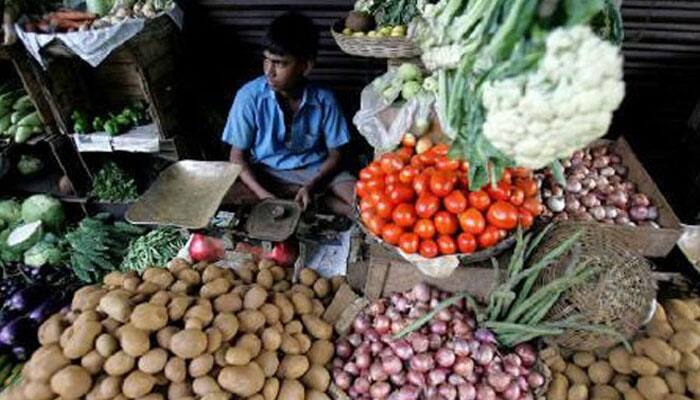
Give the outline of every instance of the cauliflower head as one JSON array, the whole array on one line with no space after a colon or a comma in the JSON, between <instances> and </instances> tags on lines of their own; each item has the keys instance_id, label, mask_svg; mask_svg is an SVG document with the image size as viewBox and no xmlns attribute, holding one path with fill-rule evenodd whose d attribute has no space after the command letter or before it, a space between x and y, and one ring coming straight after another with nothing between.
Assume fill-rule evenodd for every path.
<instances>
[{"instance_id":1,"label":"cauliflower head","mask_svg":"<svg viewBox=\"0 0 700 400\"><path fill-rule=\"evenodd\" d=\"M622 58L617 47L601 39L587 26L555 29L547 38L545 53L536 70L516 77L487 83L484 88L483 104L487 114L482 133L496 148L515 161L517 165L534 169L542 168L557 159L567 158L575 151L586 146L606 133L612 120L612 114L619 106L624 96L625 89L622 77Z\"/></svg>"}]
</instances>

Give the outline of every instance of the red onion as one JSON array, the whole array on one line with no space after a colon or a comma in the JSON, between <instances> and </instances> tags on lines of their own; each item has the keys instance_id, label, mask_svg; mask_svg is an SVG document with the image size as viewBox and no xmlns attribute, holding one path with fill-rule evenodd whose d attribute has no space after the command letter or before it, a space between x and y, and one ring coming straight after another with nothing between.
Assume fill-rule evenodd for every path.
<instances>
[{"instance_id":1,"label":"red onion","mask_svg":"<svg viewBox=\"0 0 700 400\"><path fill-rule=\"evenodd\" d=\"M469 348L472 354L476 353L480 347L481 345L481 344L478 340L474 339L468 342L469 344Z\"/></svg>"},{"instance_id":2,"label":"red onion","mask_svg":"<svg viewBox=\"0 0 700 400\"><path fill-rule=\"evenodd\" d=\"M388 376L384 370L383 366L379 360L377 360L370 366L369 375L371 380L375 382L384 381L388 379Z\"/></svg>"},{"instance_id":3,"label":"red onion","mask_svg":"<svg viewBox=\"0 0 700 400\"><path fill-rule=\"evenodd\" d=\"M382 362L384 370L388 375L392 375L401 372L403 366L401 361L397 356L391 355L393 356L383 357Z\"/></svg>"},{"instance_id":4,"label":"red onion","mask_svg":"<svg viewBox=\"0 0 700 400\"><path fill-rule=\"evenodd\" d=\"M385 315L392 321L397 321L401 320L402 316L401 315L395 308L391 307L390 307L386 309Z\"/></svg>"},{"instance_id":5,"label":"red onion","mask_svg":"<svg viewBox=\"0 0 700 400\"><path fill-rule=\"evenodd\" d=\"M334 375L334 381L336 385L340 388L344 390L346 390L350 387L351 383L351 378L349 374L343 371L337 371Z\"/></svg>"},{"instance_id":6,"label":"red onion","mask_svg":"<svg viewBox=\"0 0 700 400\"><path fill-rule=\"evenodd\" d=\"M447 330L447 323L443 321L439 320L435 320L430 323L430 328L431 332L438 335L442 335L446 334Z\"/></svg>"},{"instance_id":7,"label":"red onion","mask_svg":"<svg viewBox=\"0 0 700 400\"><path fill-rule=\"evenodd\" d=\"M566 183L565 190L568 192L573 193L577 193L581 191L582 187L581 181L573 177L569 177Z\"/></svg>"},{"instance_id":8,"label":"red onion","mask_svg":"<svg viewBox=\"0 0 700 400\"><path fill-rule=\"evenodd\" d=\"M408 339L415 353L421 353L426 352L429 348L430 343L428 338L424 335L419 333L414 332L409 335Z\"/></svg>"},{"instance_id":9,"label":"red onion","mask_svg":"<svg viewBox=\"0 0 700 400\"><path fill-rule=\"evenodd\" d=\"M647 207L651 204L648 198L645 194L639 193L637 193L632 195L630 200L632 205L635 206L643 206Z\"/></svg>"},{"instance_id":10,"label":"red onion","mask_svg":"<svg viewBox=\"0 0 700 400\"><path fill-rule=\"evenodd\" d=\"M379 357L385 357L394 356L394 354L393 350L389 347L386 347L379 353Z\"/></svg>"},{"instance_id":11,"label":"red onion","mask_svg":"<svg viewBox=\"0 0 700 400\"><path fill-rule=\"evenodd\" d=\"M441 384L447 380L448 370L441 368L437 368L432 370L428 373L428 377L427 381L429 386L437 386Z\"/></svg>"},{"instance_id":12,"label":"red onion","mask_svg":"<svg viewBox=\"0 0 700 400\"><path fill-rule=\"evenodd\" d=\"M621 156L619 154L615 153L611 153L610 156L610 162L613 164L618 164L622 162Z\"/></svg>"},{"instance_id":13,"label":"red onion","mask_svg":"<svg viewBox=\"0 0 700 400\"><path fill-rule=\"evenodd\" d=\"M498 360L498 356L496 356L493 361L484 367L484 374L502 373L504 372L500 362L500 360Z\"/></svg>"},{"instance_id":14,"label":"red onion","mask_svg":"<svg viewBox=\"0 0 700 400\"><path fill-rule=\"evenodd\" d=\"M467 341L461 338L455 338L452 343L454 344L454 351L457 356L467 356L471 353L469 345Z\"/></svg>"},{"instance_id":15,"label":"red onion","mask_svg":"<svg viewBox=\"0 0 700 400\"><path fill-rule=\"evenodd\" d=\"M395 374L390 377L391 382L395 385L400 387L406 383L406 376L404 372L400 372L402 373Z\"/></svg>"},{"instance_id":16,"label":"red onion","mask_svg":"<svg viewBox=\"0 0 700 400\"><path fill-rule=\"evenodd\" d=\"M610 159L606 156L602 156L595 158L593 161L593 167L599 169L604 168L608 166L610 162Z\"/></svg>"},{"instance_id":17,"label":"red onion","mask_svg":"<svg viewBox=\"0 0 700 400\"><path fill-rule=\"evenodd\" d=\"M618 215L618 216L615 220L615 222L616 224L621 225L633 224L627 216L623 215Z\"/></svg>"},{"instance_id":18,"label":"red onion","mask_svg":"<svg viewBox=\"0 0 700 400\"><path fill-rule=\"evenodd\" d=\"M438 334L433 333L429 336L430 348L432 350L436 350L442 347L442 337Z\"/></svg>"},{"instance_id":19,"label":"red onion","mask_svg":"<svg viewBox=\"0 0 700 400\"><path fill-rule=\"evenodd\" d=\"M438 392L442 398L442 399L447 400L456 400L457 394L457 390L454 386L447 384L443 384L438 387Z\"/></svg>"},{"instance_id":20,"label":"red onion","mask_svg":"<svg viewBox=\"0 0 700 400\"><path fill-rule=\"evenodd\" d=\"M448 376L447 382L451 385L457 386L466 383L466 381L462 376L453 373Z\"/></svg>"},{"instance_id":21,"label":"red onion","mask_svg":"<svg viewBox=\"0 0 700 400\"><path fill-rule=\"evenodd\" d=\"M397 396L395 400L417 400L420 394L420 390L416 387L411 385L404 385L399 391Z\"/></svg>"},{"instance_id":22,"label":"red onion","mask_svg":"<svg viewBox=\"0 0 700 400\"><path fill-rule=\"evenodd\" d=\"M648 218L649 214L649 210L647 206L638 205L629 209L629 215L631 220L638 222L642 221Z\"/></svg>"},{"instance_id":23,"label":"red onion","mask_svg":"<svg viewBox=\"0 0 700 400\"><path fill-rule=\"evenodd\" d=\"M596 196L592 194L588 194L584 196L583 196L581 200L581 204L586 207L589 208L596 206L600 204L600 202Z\"/></svg>"},{"instance_id":24,"label":"red onion","mask_svg":"<svg viewBox=\"0 0 700 400\"><path fill-rule=\"evenodd\" d=\"M362 314L359 314L355 319L353 323L353 327L354 331L361 334L365 332L369 327L370 326L370 322L366 315Z\"/></svg>"},{"instance_id":25,"label":"red onion","mask_svg":"<svg viewBox=\"0 0 700 400\"><path fill-rule=\"evenodd\" d=\"M364 335L366 340L372 342L374 342L379 341L380 335L374 328L369 328L365 331Z\"/></svg>"},{"instance_id":26,"label":"red onion","mask_svg":"<svg viewBox=\"0 0 700 400\"><path fill-rule=\"evenodd\" d=\"M528 393L523 393L521 396L521 400L534 400L534 397L532 393L530 392L526 392Z\"/></svg>"},{"instance_id":27,"label":"red onion","mask_svg":"<svg viewBox=\"0 0 700 400\"><path fill-rule=\"evenodd\" d=\"M476 363L480 365L485 366L491 363L493 359L495 352L491 345L486 344L481 346L480 346L479 350L475 353L473 358L475 359Z\"/></svg>"},{"instance_id":28,"label":"red onion","mask_svg":"<svg viewBox=\"0 0 700 400\"><path fill-rule=\"evenodd\" d=\"M370 346L371 354L375 356L381 352L383 350L384 346L383 342L381 341L377 341L379 342L372 342Z\"/></svg>"},{"instance_id":29,"label":"red onion","mask_svg":"<svg viewBox=\"0 0 700 400\"><path fill-rule=\"evenodd\" d=\"M359 369L355 363L353 362L349 362L344 365L343 370L348 373L355 376L359 375Z\"/></svg>"},{"instance_id":30,"label":"red onion","mask_svg":"<svg viewBox=\"0 0 700 400\"><path fill-rule=\"evenodd\" d=\"M376 316L374 321L373 326L377 333L381 335L386 333L390 331L391 325L391 320L387 317L383 315Z\"/></svg>"},{"instance_id":31,"label":"red onion","mask_svg":"<svg viewBox=\"0 0 700 400\"><path fill-rule=\"evenodd\" d=\"M506 400L519 400L521 392L521 390L519 386L515 383L511 383L506 389L507 390L503 391L502 397Z\"/></svg>"},{"instance_id":32,"label":"red onion","mask_svg":"<svg viewBox=\"0 0 700 400\"><path fill-rule=\"evenodd\" d=\"M605 206L607 207L604 207L606 215L606 219L615 219L618 215L618 209L615 207L609 206Z\"/></svg>"},{"instance_id":33,"label":"red onion","mask_svg":"<svg viewBox=\"0 0 700 400\"><path fill-rule=\"evenodd\" d=\"M636 188L634 183L627 181L625 182L623 182L623 190L628 191L626 192L631 192L635 191Z\"/></svg>"},{"instance_id":34,"label":"red onion","mask_svg":"<svg viewBox=\"0 0 700 400\"><path fill-rule=\"evenodd\" d=\"M647 219L650 220L657 220L659 217L659 212L657 207L655 206L649 206L647 210Z\"/></svg>"},{"instance_id":35,"label":"red onion","mask_svg":"<svg viewBox=\"0 0 700 400\"><path fill-rule=\"evenodd\" d=\"M351 387L348 392L349 397L352 399L358 399L362 397L356 390L354 387Z\"/></svg>"},{"instance_id":36,"label":"red onion","mask_svg":"<svg viewBox=\"0 0 700 400\"><path fill-rule=\"evenodd\" d=\"M572 197L573 198L568 198L566 199L566 203L565 210L569 212L570 213L575 213L581 210L581 205L580 201L576 198Z\"/></svg>"},{"instance_id":37,"label":"red onion","mask_svg":"<svg viewBox=\"0 0 700 400\"><path fill-rule=\"evenodd\" d=\"M436 316L436 319L440 321L447 322L451 321L453 318L453 314L448 310L450 309L443 309L438 312Z\"/></svg>"},{"instance_id":38,"label":"red onion","mask_svg":"<svg viewBox=\"0 0 700 400\"><path fill-rule=\"evenodd\" d=\"M608 218L606 218L599 222L601 222L605 224L614 224L615 222L615 220Z\"/></svg>"},{"instance_id":39,"label":"red onion","mask_svg":"<svg viewBox=\"0 0 700 400\"><path fill-rule=\"evenodd\" d=\"M351 356L353 351L351 345L348 341L343 339L339 341L336 345L336 349L335 350L337 355L342 358L346 359ZM351 336L353 335L348 335Z\"/></svg>"},{"instance_id":40,"label":"red onion","mask_svg":"<svg viewBox=\"0 0 700 400\"><path fill-rule=\"evenodd\" d=\"M483 384L477 386L476 391L476 400L496 400L496 394L494 390L494 389L487 385Z\"/></svg>"},{"instance_id":41,"label":"red onion","mask_svg":"<svg viewBox=\"0 0 700 400\"><path fill-rule=\"evenodd\" d=\"M475 386L474 385L467 383L468 384L463 384L458 386L457 388L458 392L458 399L461 400L475 400L477 395Z\"/></svg>"},{"instance_id":42,"label":"red onion","mask_svg":"<svg viewBox=\"0 0 700 400\"><path fill-rule=\"evenodd\" d=\"M628 207L627 206L629 200L626 192L622 190L616 190L608 196L607 202L610 204L620 208Z\"/></svg>"},{"instance_id":43,"label":"red onion","mask_svg":"<svg viewBox=\"0 0 700 400\"><path fill-rule=\"evenodd\" d=\"M350 344L355 347L360 345L362 342L362 337L360 334L356 333L352 333L347 336L347 339Z\"/></svg>"},{"instance_id":44,"label":"red onion","mask_svg":"<svg viewBox=\"0 0 700 400\"><path fill-rule=\"evenodd\" d=\"M547 207L552 211L556 213L562 212L565 208L566 207L566 203L564 199L563 198L558 196L554 196L547 199Z\"/></svg>"},{"instance_id":45,"label":"red onion","mask_svg":"<svg viewBox=\"0 0 700 400\"><path fill-rule=\"evenodd\" d=\"M494 334L490 330L484 329L479 329L475 332L474 336L478 341L486 343L495 343L497 342Z\"/></svg>"},{"instance_id":46,"label":"red onion","mask_svg":"<svg viewBox=\"0 0 700 400\"><path fill-rule=\"evenodd\" d=\"M593 217L594 218L599 221L600 221L606 218L606 212L603 206L597 206L596 207L592 207L589 211Z\"/></svg>"},{"instance_id":47,"label":"red onion","mask_svg":"<svg viewBox=\"0 0 700 400\"><path fill-rule=\"evenodd\" d=\"M430 354L426 353L422 353L414 356L410 361L411 369L415 370L419 372L428 372L434 368L434 363L433 358Z\"/></svg>"},{"instance_id":48,"label":"red onion","mask_svg":"<svg viewBox=\"0 0 700 400\"><path fill-rule=\"evenodd\" d=\"M528 391L529 389L529 384L526 377L524 376L519 376L516 381L521 391Z\"/></svg>"},{"instance_id":49,"label":"red onion","mask_svg":"<svg viewBox=\"0 0 700 400\"><path fill-rule=\"evenodd\" d=\"M404 312L408 310L409 305L408 300L404 297L399 295L396 299L392 301L392 303L396 309L400 312Z\"/></svg>"},{"instance_id":50,"label":"red onion","mask_svg":"<svg viewBox=\"0 0 700 400\"><path fill-rule=\"evenodd\" d=\"M419 318L425 315L428 311L427 307L423 304L418 304L411 308L411 309L407 315L411 318Z\"/></svg>"},{"instance_id":51,"label":"red onion","mask_svg":"<svg viewBox=\"0 0 700 400\"><path fill-rule=\"evenodd\" d=\"M389 394L391 390L391 385L386 382L377 382L372 384L369 389L369 393L372 399L382 399L386 398Z\"/></svg>"},{"instance_id":52,"label":"red onion","mask_svg":"<svg viewBox=\"0 0 700 400\"><path fill-rule=\"evenodd\" d=\"M487 380L488 384L497 392L501 392L505 391L508 386L511 382L511 378L508 374L500 372L495 373L488 374Z\"/></svg>"},{"instance_id":53,"label":"red onion","mask_svg":"<svg viewBox=\"0 0 700 400\"><path fill-rule=\"evenodd\" d=\"M407 381L412 385L419 387L424 387L426 384L425 376L421 373L417 371L413 370L409 370L406 375Z\"/></svg>"},{"instance_id":54,"label":"red onion","mask_svg":"<svg viewBox=\"0 0 700 400\"><path fill-rule=\"evenodd\" d=\"M529 367L535 364L537 358L536 353L534 349L530 344L526 343L522 343L515 347L515 351L520 357L522 361L522 365Z\"/></svg>"},{"instance_id":55,"label":"red onion","mask_svg":"<svg viewBox=\"0 0 700 400\"><path fill-rule=\"evenodd\" d=\"M375 316L380 315L384 313L386 309L386 307L383 300L378 300L374 302L369 306L369 312L370 314Z\"/></svg>"},{"instance_id":56,"label":"red onion","mask_svg":"<svg viewBox=\"0 0 700 400\"><path fill-rule=\"evenodd\" d=\"M360 354L355 357L355 363L357 367L361 370L363 370L369 368L371 361L371 357L367 354Z\"/></svg>"},{"instance_id":57,"label":"red onion","mask_svg":"<svg viewBox=\"0 0 700 400\"><path fill-rule=\"evenodd\" d=\"M617 175L622 177L626 176L628 171L627 167L621 164L616 164L612 166L617 174Z\"/></svg>"},{"instance_id":58,"label":"red onion","mask_svg":"<svg viewBox=\"0 0 700 400\"><path fill-rule=\"evenodd\" d=\"M405 361L410 359L414 355L413 350L410 345L406 340L400 339L390 344L390 345L394 352L400 359Z\"/></svg>"},{"instance_id":59,"label":"red onion","mask_svg":"<svg viewBox=\"0 0 700 400\"><path fill-rule=\"evenodd\" d=\"M368 393L370 387L370 383L368 379L364 377L360 377L354 380L353 387L359 394L363 394Z\"/></svg>"},{"instance_id":60,"label":"red onion","mask_svg":"<svg viewBox=\"0 0 700 400\"><path fill-rule=\"evenodd\" d=\"M442 348L437 351L435 355L435 359L437 364L443 367L449 368L453 366L455 362L456 358L455 353L451 350L446 348Z\"/></svg>"},{"instance_id":61,"label":"red onion","mask_svg":"<svg viewBox=\"0 0 700 400\"><path fill-rule=\"evenodd\" d=\"M600 171L601 176L607 177L611 177L615 175L616 172L614 168L607 166L609 167L602 168Z\"/></svg>"},{"instance_id":62,"label":"red onion","mask_svg":"<svg viewBox=\"0 0 700 400\"><path fill-rule=\"evenodd\" d=\"M332 362L332 366L335 368L342 369L345 363L341 358L337 357L335 358L334 358Z\"/></svg>"},{"instance_id":63,"label":"red onion","mask_svg":"<svg viewBox=\"0 0 700 400\"><path fill-rule=\"evenodd\" d=\"M409 322L406 320L398 320L392 322L390 332L393 334L397 334L403 330L405 326L407 326Z\"/></svg>"},{"instance_id":64,"label":"red onion","mask_svg":"<svg viewBox=\"0 0 700 400\"><path fill-rule=\"evenodd\" d=\"M429 302L430 300L430 289L427 284L426 284L422 282L418 284L413 288L412 293L416 300L420 302Z\"/></svg>"},{"instance_id":65,"label":"red onion","mask_svg":"<svg viewBox=\"0 0 700 400\"><path fill-rule=\"evenodd\" d=\"M455 336L461 337L465 337L471 333L471 329L467 323L462 319L455 319L452 323L452 330Z\"/></svg>"},{"instance_id":66,"label":"red onion","mask_svg":"<svg viewBox=\"0 0 700 400\"><path fill-rule=\"evenodd\" d=\"M467 357L464 358L460 357L455 362L453 366L453 371L461 376L466 377L473 375L474 371L474 363L472 359Z\"/></svg>"},{"instance_id":67,"label":"red onion","mask_svg":"<svg viewBox=\"0 0 700 400\"><path fill-rule=\"evenodd\" d=\"M534 389L540 387L545 384L544 383L544 377L540 374L536 372L531 372L533 373L530 373L527 379L529 386Z\"/></svg>"}]
</instances>

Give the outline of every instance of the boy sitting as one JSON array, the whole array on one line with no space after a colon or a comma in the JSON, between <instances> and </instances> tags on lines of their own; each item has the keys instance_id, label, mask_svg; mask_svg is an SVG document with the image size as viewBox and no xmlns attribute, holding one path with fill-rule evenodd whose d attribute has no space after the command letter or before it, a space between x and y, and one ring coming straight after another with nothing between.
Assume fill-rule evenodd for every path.
<instances>
[{"instance_id":1,"label":"boy sitting","mask_svg":"<svg viewBox=\"0 0 700 400\"><path fill-rule=\"evenodd\" d=\"M349 130L343 115L331 92L309 82L306 78L314 65L318 44L318 33L312 22L307 18L291 12L275 19L267 31L264 55L264 75L245 84L237 93L221 140L231 145L230 161L242 165L241 182L260 199L273 198L284 193L279 187L292 188L291 193L302 208L306 209L315 193L328 191L327 205L334 213L351 216L355 179L347 172L339 172L341 157L340 148L349 142Z\"/></svg>"}]
</instances>

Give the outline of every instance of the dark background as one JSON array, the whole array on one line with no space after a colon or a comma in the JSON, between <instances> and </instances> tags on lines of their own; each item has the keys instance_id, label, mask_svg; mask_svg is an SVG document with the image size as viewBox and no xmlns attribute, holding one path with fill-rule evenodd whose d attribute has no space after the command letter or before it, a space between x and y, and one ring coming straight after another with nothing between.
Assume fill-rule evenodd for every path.
<instances>
[{"instance_id":1,"label":"dark background","mask_svg":"<svg viewBox=\"0 0 700 400\"><path fill-rule=\"evenodd\" d=\"M622 107L616 115L609 137L624 135L682 220L687 223L693 223L700 210L700 134L689 126L700 92L700 1L680 1L624 0L622 10L626 36L623 46L627 95ZM349 120L359 106L359 93L364 86L386 69L384 61L348 56L341 52L330 36L329 27L352 7L352 0L188 0L184 6L186 18L183 39L187 81L188 113L193 123L192 130L208 158L223 158L226 154L218 139L235 92L241 84L262 73L261 43L265 28L274 17L288 10L294 10L310 16L321 30L320 54L312 79L334 90ZM358 137L353 144L351 155L369 151Z\"/></svg>"}]
</instances>

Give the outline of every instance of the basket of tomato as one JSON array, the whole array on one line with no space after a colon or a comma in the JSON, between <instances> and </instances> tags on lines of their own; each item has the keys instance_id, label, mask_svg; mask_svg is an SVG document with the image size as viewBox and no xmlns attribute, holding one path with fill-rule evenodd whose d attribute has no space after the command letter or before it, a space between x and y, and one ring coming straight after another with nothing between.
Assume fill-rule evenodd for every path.
<instances>
[{"instance_id":1,"label":"basket of tomato","mask_svg":"<svg viewBox=\"0 0 700 400\"><path fill-rule=\"evenodd\" d=\"M403 146L393 152L384 154L360 171L359 179L356 185L357 209L362 226L368 233L393 249L400 249L403 254L416 255L429 259L441 256L458 255L462 264L483 261L509 248L515 241L513 231L520 227L528 230L542 210L538 184L530 170L523 168L506 169L502 179L494 185L489 184L476 191L469 191L468 172L469 162L451 159L447 156L448 146L444 144L437 144L416 154L412 141L403 140Z\"/></svg>"}]
</instances>

